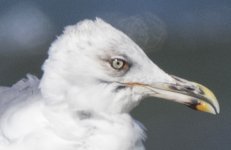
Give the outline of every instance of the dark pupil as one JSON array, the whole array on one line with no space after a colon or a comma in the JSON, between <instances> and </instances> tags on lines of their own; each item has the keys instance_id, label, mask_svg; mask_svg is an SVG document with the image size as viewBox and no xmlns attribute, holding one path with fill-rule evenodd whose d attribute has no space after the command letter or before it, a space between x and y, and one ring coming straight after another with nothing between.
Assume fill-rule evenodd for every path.
<instances>
[{"instance_id":1,"label":"dark pupil","mask_svg":"<svg viewBox=\"0 0 231 150\"><path fill-rule=\"evenodd\" d=\"M113 67L117 69L121 69L123 66L123 61L118 59L115 59L113 63Z\"/></svg>"},{"instance_id":2,"label":"dark pupil","mask_svg":"<svg viewBox=\"0 0 231 150\"><path fill-rule=\"evenodd\" d=\"M122 62L118 61L116 62L119 67L121 64L121 63Z\"/></svg>"},{"instance_id":3,"label":"dark pupil","mask_svg":"<svg viewBox=\"0 0 231 150\"><path fill-rule=\"evenodd\" d=\"M113 68L118 70L123 69L123 68L125 64L125 62L123 60L119 59L113 59L111 63L111 65Z\"/></svg>"}]
</instances>

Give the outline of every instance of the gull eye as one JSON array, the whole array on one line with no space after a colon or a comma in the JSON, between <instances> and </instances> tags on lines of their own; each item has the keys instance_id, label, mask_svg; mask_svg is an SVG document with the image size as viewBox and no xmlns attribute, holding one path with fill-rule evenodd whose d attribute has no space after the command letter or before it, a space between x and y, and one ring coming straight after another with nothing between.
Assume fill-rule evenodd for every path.
<instances>
[{"instance_id":1,"label":"gull eye","mask_svg":"<svg viewBox=\"0 0 231 150\"><path fill-rule=\"evenodd\" d=\"M118 58L114 58L113 60L112 58L111 65L112 67L117 70L120 70L125 68L126 65L127 67L127 62L125 60Z\"/></svg>"}]
</instances>

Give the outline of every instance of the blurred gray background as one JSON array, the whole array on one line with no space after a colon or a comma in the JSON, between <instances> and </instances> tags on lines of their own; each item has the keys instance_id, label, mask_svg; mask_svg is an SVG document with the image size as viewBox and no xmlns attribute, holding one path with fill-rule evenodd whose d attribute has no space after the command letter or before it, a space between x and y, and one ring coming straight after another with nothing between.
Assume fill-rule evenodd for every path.
<instances>
[{"instance_id":1,"label":"blurred gray background","mask_svg":"<svg viewBox=\"0 0 231 150\"><path fill-rule=\"evenodd\" d=\"M10 86L21 78L25 77L26 73L31 73L41 77L42 74L41 67L47 56L47 51L51 43L58 35L62 33L64 26L75 23L85 18L93 19L97 16L102 18L109 22L126 33L142 47L154 62L167 72L191 80L201 83L211 88L216 94L219 100L221 108L221 113L216 116L204 113L194 111L184 106L159 99L146 99L131 113L135 118L140 121L146 126L148 138L145 143L147 150L230 150L231 146L231 69L231 0L196 0L192 1L182 0L175 1L171 0L68 0L51 0L47 1L41 0L0 0L0 85Z\"/></svg>"}]
</instances>

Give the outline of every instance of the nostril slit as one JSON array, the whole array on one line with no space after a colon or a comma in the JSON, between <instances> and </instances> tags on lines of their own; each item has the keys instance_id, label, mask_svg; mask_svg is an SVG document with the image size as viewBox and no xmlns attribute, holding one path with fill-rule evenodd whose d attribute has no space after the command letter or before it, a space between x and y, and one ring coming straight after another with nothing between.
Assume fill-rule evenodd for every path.
<instances>
[{"instance_id":1,"label":"nostril slit","mask_svg":"<svg viewBox=\"0 0 231 150\"><path fill-rule=\"evenodd\" d=\"M188 86L184 88L187 89L188 91L192 91L196 90L192 87Z\"/></svg>"}]
</instances>

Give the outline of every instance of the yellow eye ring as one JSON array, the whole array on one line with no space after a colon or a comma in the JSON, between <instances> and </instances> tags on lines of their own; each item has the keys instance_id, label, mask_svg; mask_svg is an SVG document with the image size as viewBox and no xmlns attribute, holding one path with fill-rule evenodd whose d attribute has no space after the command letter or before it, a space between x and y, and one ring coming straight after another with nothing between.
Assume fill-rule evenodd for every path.
<instances>
[{"instance_id":1,"label":"yellow eye ring","mask_svg":"<svg viewBox=\"0 0 231 150\"><path fill-rule=\"evenodd\" d=\"M117 69L115 70L120 70L124 69L124 68L126 65L127 64L125 60L118 58L114 58L113 60L112 58L111 64L112 68Z\"/></svg>"}]
</instances>

